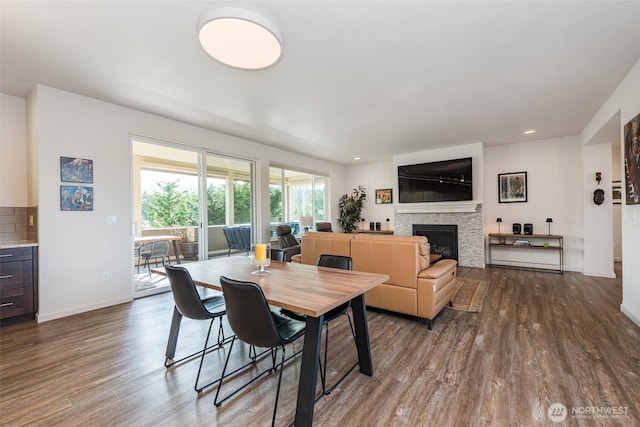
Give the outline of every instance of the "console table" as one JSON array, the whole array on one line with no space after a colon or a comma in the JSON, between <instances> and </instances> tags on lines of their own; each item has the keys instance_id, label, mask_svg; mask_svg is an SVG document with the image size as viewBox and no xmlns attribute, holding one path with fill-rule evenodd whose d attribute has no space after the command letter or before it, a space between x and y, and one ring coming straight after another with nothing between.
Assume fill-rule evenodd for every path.
<instances>
[{"instance_id":1,"label":"console table","mask_svg":"<svg viewBox=\"0 0 640 427\"><path fill-rule=\"evenodd\" d=\"M552 271L562 274L564 270L563 249L563 235L525 234L510 234L488 233L488 266L491 267L523 268L534 269L542 271ZM557 269L542 268L526 266L520 266L513 264L503 264L495 263L493 251L496 249L504 250L527 251L552 251L557 252L558 256ZM520 244L517 242L527 242L530 244Z\"/></svg>"},{"instance_id":2,"label":"console table","mask_svg":"<svg viewBox=\"0 0 640 427\"><path fill-rule=\"evenodd\" d=\"M362 229L358 229L353 233L366 234L372 234L389 235L393 235L395 231L391 230L376 230Z\"/></svg>"}]
</instances>

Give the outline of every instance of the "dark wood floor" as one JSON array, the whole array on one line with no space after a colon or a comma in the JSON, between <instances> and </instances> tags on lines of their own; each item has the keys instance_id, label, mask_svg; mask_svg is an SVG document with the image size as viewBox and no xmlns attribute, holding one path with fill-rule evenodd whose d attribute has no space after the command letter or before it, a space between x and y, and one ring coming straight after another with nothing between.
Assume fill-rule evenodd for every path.
<instances>
[{"instance_id":1,"label":"dark wood floor","mask_svg":"<svg viewBox=\"0 0 640 427\"><path fill-rule=\"evenodd\" d=\"M423 323L386 313L368 311L375 375L371 378L354 372L330 395L316 404L315 424L319 426L419 426L640 425L640 328L620 313L621 280L589 278L577 273L553 274L515 270L459 268L459 276L492 281L481 313L468 313L444 309L430 332ZM215 389L198 394L192 389L198 362L194 361L166 370L162 362L173 305L170 294L161 294L114 307L43 323L4 327L0 332L0 424L5 425L128 426L269 425L277 375L272 375L217 409L213 405ZM331 329L330 366L333 376L355 360L355 351L346 321L339 321ZM277 423L284 426L293 419L299 359L285 368ZM208 322L184 321L179 343L180 353L201 346ZM205 360L205 376L218 375L225 350L211 352ZM555 425L546 414L551 404L561 403L570 411L566 421ZM615 406L619 418L587 419L587 407L606 411ZM581 412L581 418L572 418L572 408ZM242 347L237 358L245 356Z\"/></svg>"}]
</instances>

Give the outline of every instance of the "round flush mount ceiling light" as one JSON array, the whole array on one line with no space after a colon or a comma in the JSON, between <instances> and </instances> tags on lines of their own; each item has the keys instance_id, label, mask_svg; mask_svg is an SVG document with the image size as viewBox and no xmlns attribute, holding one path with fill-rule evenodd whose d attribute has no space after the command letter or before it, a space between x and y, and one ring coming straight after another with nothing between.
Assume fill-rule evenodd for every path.
<instances>
[{"instance_id":1,"label":"round flush mount ceiling light","mask_svg":"<svg viewBox=\"0 0 640 427\"><path fill-rule=\"evenodd\" d=\"M206 11L199 19L197 23L198 34L200 43L206 53L216 60L231 67L250 70L258 70L267 68L275 64L282 58L282 39L280 34L273 24L263 16L248 10L231 7L222 7Z\"/></svg>"}]
</instances>

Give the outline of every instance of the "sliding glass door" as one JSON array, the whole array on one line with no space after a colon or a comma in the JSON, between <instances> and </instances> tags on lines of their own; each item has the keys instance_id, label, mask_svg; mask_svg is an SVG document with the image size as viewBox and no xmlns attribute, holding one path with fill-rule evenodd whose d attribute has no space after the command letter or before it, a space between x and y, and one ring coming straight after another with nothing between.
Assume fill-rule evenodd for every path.
<instances>
[{"instance_id":1,"label":"sliding glass door","mask_svg":"<svg viewBox=\"0 0 640 427\"><path fill-rule=\"evenodd\" d=\"M140 137L132 137L133 163L133 213L135 234L134 241L134 270L133 281L135 296L142 296L168 290L168 283L164 277L150 272L151 267L162 264L164 258L156 253L150 254L154 247L154 242L169 240L170 244L164 262L183 263L206 259L217 256L227 256L240 251L230 251L224 232L225 227L240 225L252 227L254 212L254 163L248 160L234 158Z\"/></svg>"}]
</instances>

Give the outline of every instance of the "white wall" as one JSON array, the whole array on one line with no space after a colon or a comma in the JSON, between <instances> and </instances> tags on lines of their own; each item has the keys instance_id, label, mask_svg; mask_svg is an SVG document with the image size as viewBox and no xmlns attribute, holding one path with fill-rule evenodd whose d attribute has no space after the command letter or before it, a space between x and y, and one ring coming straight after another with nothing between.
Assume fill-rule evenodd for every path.
<instances>
[{"instance_id":1,"label":"white wall","mask_svg":"<svg viewBox=\"0 0 640 427\"><path fill-rule=\"evenodd\" d=\"M611 144L599 144L583 147L584 211L584 275L593 276L615 278L615 274L613 270L613 214L610 183L612 178ZM605 201L600 205L596 205L593 200L594 192L597 188L605 191ZM598 184L595 177L597 172L601 173L602 181Z\"/></svg>"},{"instance_id":2,"label":"white wall","mask_svg":"<svg viewBox=\"0 0 640 427\"><path fill-rule=\"evenodd\" d=\"M0 182L0 206L11 207L29 207L28 200L27 150L27 111L25 99L7 95L0 93L0 170L2 170L2 178Z\"/></svg>"},{"instance_id":3,"label":"white wall","mask_svg":"<svg viewBox=\"0 0 640 427\"><path fill-rule=\"evenodd\" d=\"M392 161L386 161L384 162L370 163L348 167L346 170L345 185L345 193L350 193L361 184L366 188L367 198L364 205L362 216L365 220L365 226L369 228L369 222L381 222L382 229L386 229L387 225L386 218L390 220L388 225L390 230L394 230L394 215L393 204L375 204L375 189L392 189L394 183ZM394 191L392 195L394 203L397 202L398 194ZM337 231L342 231L339 227Z\"/></svg>"},{"instance_id":4,"label":"white wall","mask_svg":"<svg viewBox=\"0 0 640 427\"><path fill-rule=\"evenodd\" d=\"M551 234L564 235L564 259L565 269L569 271L583 271L582 250L583 241L582 222L582 159L580 141L578 136L522 143L485 147L484 152L484 195L485 229L486 233L499 232L496 218L501 217L503 221L500 228L503 233L510 233L513 223L533 223L533 234L547 234L549 229L545 218L552 217ZM527 183L528 201L520 203L498 203L498 174L527 171ZM530 255L540 262L557 262L556 253L537 253Z\"/></svg>"},{"instance_id":5,"label":"white wall","mask_svg":"<svg viewBox=\"0 0 640 427\"><path fill-rule=\"evenodd\" d=\"M627 206L623 197L622 214L622 270L623 300L620 309L637 324L640 325L640 261L640 209L640 205ZM583 143L587 142L619 111L621 119L620 128L621 139L623 137L623 126L640 112L640 61L638 61L633 68L584 129L581 135ZM618 160L622 169L622 153Z\"/></svg>"},{"instance_id":6,"label":"white wall","mask_svg":"<svg viewBox=\"0 0 640 427\"><path fill-rule=\"evenodd\" d=\"M344 167L275 149L256 143L43 86L38 86L29 98L31 144L37 153L36 162L30 166L37 170L37 186L39 193L40 303L39 322L132 300L133 243L129 224L133 221L130 170L131 153L130 135L135 134L179 143L216 152L256 160L259 190L258 228L266 237L269 223L269 199L261 195L268 194L268 176L269 160L277 160L279 164L300 166L330 174L330 203L334 207L343 191ZM59 206L59 189L60 183L59 160L61 156L80 157L94 160L94 212L61 212ZM106 216L117 216L117 224L107 225ZM109 273L109 281L103 280L103 273Z\"/></svg>"}]
</instances>

